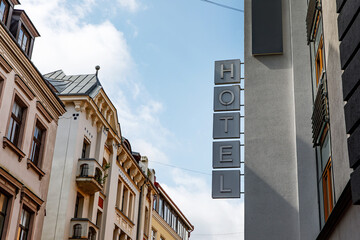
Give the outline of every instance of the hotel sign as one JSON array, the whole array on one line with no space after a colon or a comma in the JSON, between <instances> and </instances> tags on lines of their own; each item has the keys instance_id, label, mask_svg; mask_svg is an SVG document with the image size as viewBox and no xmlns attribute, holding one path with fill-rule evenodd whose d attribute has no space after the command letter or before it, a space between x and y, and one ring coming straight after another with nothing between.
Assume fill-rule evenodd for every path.
<instances>
[{"instance_id":1,"label":"hotel sign","mask_svg":"<svg viewBox=\"0 0 360 240\"><path fill-rule=\"evenodd\" d=\"M214 103L213 126L213 139L215 140L213 143L213 168L215 169L212 173L212 198L240 198L240 170L216 170L218 169L233 168L237 169L240 168L240 141L235 139L240 139L240 109L241 105L240 102L241 90L240 86L241 76L240 60L227 60L223 61L215 61L215 72ZM232 142L228 140L232 138Z\"/></svg>"}]
</instances>

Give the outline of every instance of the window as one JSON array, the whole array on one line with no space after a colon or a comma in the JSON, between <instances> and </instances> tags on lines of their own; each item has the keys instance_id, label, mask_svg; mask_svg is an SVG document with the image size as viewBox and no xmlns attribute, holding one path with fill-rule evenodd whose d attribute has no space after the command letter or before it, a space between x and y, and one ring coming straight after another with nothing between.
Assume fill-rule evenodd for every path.
<instances>
[{"instance_id":1,"label":"window","mask_svg":"<svg viewBox=\"0 0 360 240\"><path fill-rule=\"evenodd\" d=\"M154 195L153 200L153 209L156 210L157 202L157 195Z\"/></svg>"},{"instance_id":2,"label":"window","mask_svg":"<svg viewBox=\"0 0 360 240\"><path fill-rule=\"evenodd\" d=\"M153 229L152 228L151 239L152 240L156 240L156 234L157 232Z\"/></svg>"},{"instance_id":3,"label":"window","mask_svg":"<svg viewBox=\"0 0 360 240\"><path fill-rule=\"evenodd\" d=\"M94 228L90 227L89 230L88 236L88 240L96 240L96 232Z\"/></svg>"},{"instance_id":4,"label":"window","mask_svg":"<svg viewBox=\"0 0 360 240\"><path fill-rule=\"evenodd\" d=\"M19 141L21 133L23 120L25 109L24 105L16 98L15 99L11 114L10 122L8 130L7 138L16 146L19 146Z\"/></svg>"},{"instance_id":5,"label":"window","mask_svg":"<svg viewBox=\"0 0 360 240\"><path fill-rule=\"evenodd\" d=\"M36 166L38 166L40 162L43 147L42 147L44 140L43 141L45 134L45 128L41 125L39 121L37 121L34 132L31 150L30 159Z\"/></svg>"},{"instance_id":6,"label":"window","mask_svg":"<svg viewBox=\"0 0 360 240\"><path fill-rule=\"evenodd\" d=\"M73 227L73 238L81 238L82 234L82 226L79 224L75 224Z\"/></svg>"},{"instance_id":7,"label":"window","mask_svg":"<svg viewBox=\"0 0 360 240\"><path fill-rule=\"evenodd\" d=\"M128 190L124 185L123 190L122 199L121 210L121 211L126 214L127 207L128 201Z\"/></svg>"},{"instance_id":8,"label":"window","mask_svg":"<svg viewBox=\"0 0 360 240\"><path fill-rule=\"evenodd\" d=\"M7 2L5 1L7 0L0 0L0 19L5 25L6 23L6 22L9 6Z\"/></svg>"},{"instance_id":9,"label":"window","mask_svg":"<svg viewBox=\"0 0 360 240\"><path fill-rule=\"evenodd\" d=\"M81 218L82 216L83 207L84 201L84 197L78 193L77 193L75 205L74 214L74 218Z\"/></svg>"},{"instance_id":10,"label":"window","mask_svg":"<svg viewBox=\"0 0 360 240\"><path fill-rule=\"evenodd\" d=\"M158 212L161 217L164 218L163 211L163 200L160 196L159 198L159 205Z\"/></svg>"},{"instance_id":11,"label":"window","mask_svg":"<svg viewBox=\"0 0 360 240\"><path fill-rule=\"evenodd\" d=\"M321 79L320 78L324 69L324 62L323 57L324 59L323 52L323 39L322 36L318 47L318 48L315 60L316 78L316 86L318 86Z\"/></svg>"},{"instance_id":12,"label":"window","mask_svg":"<svg viewBox=\"0 0 360 240\"><path fill-rule=\"evenodd\" d=\"M101 185L103 184L102 171L98 168L96 168L95 171L95 180Z\"/></svg>"},{"instance_id":13,"label":"window","mask_svg":"<svg viewBox=\"0 0 360 240\"><path fill-rule=\"evenodd\" d=\"M21 27L19 32L18 39L18 43L23 51L27 52L29 47L29 44L30 36L27 31L26 31L24 27Z\"/></svg>"},{"instance_id":14,"label":"window","mask_svg":"<svg viewBox=\"0 0 360 240\"><path fill-rule=\"evenodd\" d=\"M320 137L320 146L318 146L316 150L317 154L318 180L318 186L320 202L320 211L321 225L323 226L327 220L332 210L333 206L333 193L334 193L332 181L332 172L331 149L329 127L328 123L324 128L322 133Z\"/></svg>"},{"instance_id":15,"label":"window","mask_svg":"<svg viewBox=\"0 0 360 240\"><path fill-rule=\"evenodd\" d=\"M130 192L129 197L129 205L128 210L129 208L128 212L128 216L130 220L133 220L133 208L134 198L134 194Z\"/></svg>"},{"instance_id":16,"label":"window","mask_svg":"<svg viewBox=\"0 0 360 240\"><path fill-rule=\"evenodd\" d=\"M82 164L80 167L80 177L88 177L89 169L89 165L87 164Z\"/></svg>"},{"instance_id":17,"label":"window","mask_svg":"<svg viewBox=\"0 0 360 240\"><path fill-rule=\"evenodd\" d=\"M330 158L326 167L323 174L322 179L323 189L324 209L325 221L327 220L332 210L333 206L333 197L332 186L331 167L331 158Z\"/></svg>"},{"instance_id":18,"label":"window","mask_svg":"<svg viewBox=\"0 0 360 240\"><path fill-rule=\"evenodd\" d=\"M0 191L0 237L1 237L4 230L4 228L6 217L7 207L8 201L8 197L2 193Z\"/></svg>"},{"instance_id":19,"label":"window","mask_svg":"<svg viewBox=\"0 0 360 240\"><path fill-rule=\"evenodd\" d=\"M30 223L32 215L32 213L31 213L25 209L22 209L21 216L21 218L18 231L19 235L17 236L19 236L18 240L27 240L28 236L30 232Z\"/></svg>"},{"instance_id":20,"label":"window","mask_svg":"<svg viewBox=\"0 0 360 240\"><path fill-rule=\"evenodd\" d=\"M100 228L101 227L102 219L102 212L99 210L97 210L96 223L96 225Z\"/></svg>"},{"instance_id":21,"label":"window","mask_svg":"<svg viewBox=\"0 0 360 240\"><path fill-rule=\"evenodd\" d=\"M90 142L85 139L84 138L83 144L81 156L81 158L89 158L90 146Z\"/></svg>"}]
</instances>

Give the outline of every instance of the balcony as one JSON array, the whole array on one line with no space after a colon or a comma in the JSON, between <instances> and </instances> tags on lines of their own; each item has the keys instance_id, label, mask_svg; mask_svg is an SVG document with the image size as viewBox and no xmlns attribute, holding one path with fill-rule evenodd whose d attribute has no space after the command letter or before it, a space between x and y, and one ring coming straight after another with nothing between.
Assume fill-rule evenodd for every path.
<instances>
[{"instance_id":1,"label":"balcony","mask_svg":"<svg viewBox=\"0 0 360 240\"><path fill-rule=\"evenodd\" d=\"M328 103L326 81L322 78L319 84L317 93L314 104L314 108L312 117L313 139L314 146L318 145L319 143L319 137L322 129L325 123L329 122L329 113L328 108L329 110Z\"/></svg>"},{"instance_id":2,"label":"balcony","mask_svg":"<svg viewBox=\"0 0 360 240\"><path fill-rule=\"evenodd\" d=\"M73 218L72 220L71 218L70 229L70 234L69 239L79 239L94 240L98 239L98 234L99 230L97 226L90 221L89 219L85 218Z\"/></svg>"},{"instance_id":3,"label":"balcony","mask_svg":"<svg viewBox=\"0 0 360 240\"><path fill-rule=\"evenodd\" d=\"M102 168L98 162L94 159L88 159L82 158L78 160L76 179L77 184L80 189L84 192L88 194L94 194L94 193L102 190L103 188L103 182L104 172Z\"/></svg>"}]
</instances>

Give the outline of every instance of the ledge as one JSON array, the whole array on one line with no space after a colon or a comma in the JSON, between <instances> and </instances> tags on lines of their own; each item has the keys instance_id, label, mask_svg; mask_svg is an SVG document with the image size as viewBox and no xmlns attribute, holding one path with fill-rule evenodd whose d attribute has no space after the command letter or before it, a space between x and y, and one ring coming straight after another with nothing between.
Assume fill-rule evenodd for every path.
<instances>
[{"instance_id":1,"label":"ledge","mask_svg":"<svg viewBox=\"0 0 360 240\"><path fill-rule=\"evenodd\" d=\"M39 176L39 180L43 179L42 178L45 174L45 172L44 172L38 167L29 159L27 159L27 169L32 168Z\"/></svg>"},{"instance_id":2,"label":"ledge","mask_svg":"<svg viewBox=\"0 0 360 240\"><path fill-rule=\"evenodd\" d=\"M3 140L3 148L9 147L13 152L17 154L19 158L19 162L21 162L21 160L25 157L25 153L24 153L16 146L6 137L4 135Z\"/></svg>"},{"instance_id":3,"label":"ledge","mask_svg":"<svg viewBox=\"0 0 360 240\"><path fill-rule=\"evenodd\" d=\"M3 70L7 73L10 73L12 70L13 69L10 64L6 61L2 55L0 55L0 67L4 69Z\"/></svg>"}]
</instances>

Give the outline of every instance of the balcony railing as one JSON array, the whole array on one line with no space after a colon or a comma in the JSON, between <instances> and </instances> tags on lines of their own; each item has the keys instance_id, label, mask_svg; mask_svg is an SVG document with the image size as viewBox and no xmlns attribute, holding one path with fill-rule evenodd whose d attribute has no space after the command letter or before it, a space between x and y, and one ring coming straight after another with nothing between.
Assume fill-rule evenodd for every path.
<instances>
[{"instance_id":1,"label":"balcony railing","mask_svg":"<svg viewBox=\"0 0 360 240\"><path fill-rule=\"evenodd\" d=\"M82 158L78 160L76 179L77 184L79 188L83 191L88 194L92 194L103 189L104 170L102 168L98 162L94 159L88 159Z\"/></svg>"},{"instance_id":2,"label":"balcony railing","mask_svg":"<svg viewBox=\"0 0 360 240\"><path fill-rule=\"evenodd\" d=\"M88 219L86 218L73 218L72 220L71 218L70 229L70 234L69 239L78 239L91 240L95 240L99 239L98 234L99 230L97 226Z\"/></svg>"},{"instance_id":3,"label":"balcony railing","mask_svg":"<svg viewBox=\"0 0 360 240\"><path fill-rule=\"evenodd\" d=\"M314 146L318 145L318 142L319 136L324 125L326 123L329 121L328 101L327 92L326 82L324 78L319 84L317 93L314 104L314 108L312 118L313 138L313 142Z\"/></svg>"}]
</instances>

